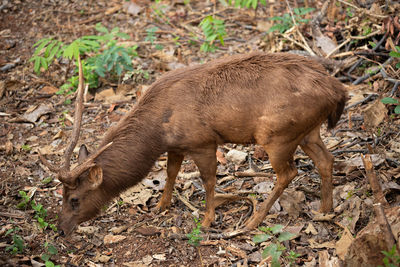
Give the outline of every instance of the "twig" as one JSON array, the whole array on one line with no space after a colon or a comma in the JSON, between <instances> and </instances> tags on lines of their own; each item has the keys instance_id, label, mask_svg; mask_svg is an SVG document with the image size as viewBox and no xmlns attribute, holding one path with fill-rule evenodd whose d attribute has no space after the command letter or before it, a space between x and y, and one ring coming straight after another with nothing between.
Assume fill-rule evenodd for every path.
<instances>
[{"instance_id":1,"label":"twig","mask_svg":"<svg viewBox=\"0 0 400 267\"><path fill-rule=\"evenodd\" d=\"M356 6L350 3L343 0L336 0L338 1L353 8L357 10L358 10L360 9Z\"/></svg>"},{"instance_id":2,"label":"twig","mask_svg":"<svg viewBox=\"0 0 400 267\"><path fill-rule=\"evenodd\" d=\"M354 69L360 65L364 60L364 59L360 58L362 59L360 59L351 67L350 68L347 73L349 76L353 70L354 72ZM379 41L376 45L372 50L372 51L376 51L383 43L386 39L387 36L385 34Z\"/></svg>"},{"instance_id":3,"label":"twig","mask_svg":"<svg viewBox=\"0 0 400 267\"><path fill-rule=\"evenodd\" d=\"M183 23L185 25L204 19L206 17L215 15L223 12L227 10L232 9L231 7L228 7L223 9L207 14L201 16L190 20Z\"/></svg>"},{"instance_id":4,"label":"twig","mask_svg":"<svg viewBox=\"0 0 400 267\"><path fill-rule=\"evenodd\" d=\"M273 174L261 172L256 172L250 171L252 172L236 172L233 174L237 177L272 177L273 175Z\"/></svg>"},{"instance_id":5,"label":"twig","mask_svg":"<svg viewBox=\"0 0 400 267\"><path fill-rule=\"evenodd\" d=\"M372 97L377 96L379 95L377 94L371 94L369 95L365 98L350 105L346 107L345 106L345 110L347 110L351 108L360 104L362 104L370 100Z\"/></svg>"},{"instance_id":6,"label":"twig","mask_svg":"<svg viewBox=\"0 0 400 267\"><path fill-rule=\"evenodd\" d=\"M289 10L293 23L301 39L304 44L304 47L306 51L310 53L310 55L315 56L317 56L316 55L312 49L309 46L304 37L301 33L298 26L297 22L295 20L293 12L289 3L288 0L285 0Z\"/></svg>"},{"instance_id":7,"label":"twig","mask_svg":"<svg viewBox=\"0 0 400 267\"><path fill-rule=\"evenodd\" d=\"M396 243L390 224L389 224L385 215L384 208L383 208L381 203L375 203L373 206L375 215L377 219L380 229L383 232L384 236L383 240L386 242L387 248L388 251L392 249L393 245L397 244Z\"/></svg>"},{"instance_id":8,"label":"twig","mask_svg":"<svg viewBox=\"0 0 400 267\"><path fill-rule=\"evenodd\" d=\"M390 93L390 96L394 96L400 84L400 81L396 81L393 87L393 88Z\"/></svg>"},{"instance_id":9,"label":"twig","mask_svg":"<svg viewBox=\"0 0 400 267\"><path fill-rule=\"evenodd\" d=\"M360 77L353 82L353 85L357 85L364 81L365 80L369 78L373 75L379 70L375 71L372 71L368 73L361 77ZM383 68L387 65L391 63L393 61L393 57L390 57L390 58L386 60L383 64L378 67L379 68Z\"/></svg>"},{"instance_id":10,"label":"twig","mask_svg":"<svg viewBox=\"0 0 400 267\"><path fill-rule=\"evenodd\" d=\"M249 232L249 230L241 229L239 229L234 231L221 233L209 233L199 235L201 236L203 240L216 239L214 240L226 239L230 239L237 236L245 234ZM188 238L186 234L173 233L169 235L168 234L168 238L173 239L187 240ZM202 242L199 243L202 244Z\"/></svg>"},{"instance_id":11,"label":"twig","mask_svg":"<svg viewBox=\"0 0 400 267\"><path fill-rule=\"evenodd\" d=\"M174 191L180 201L181 200L190 210L195 211L199 210L197 209L199 208L194 207L187 199L180 195L178 191L176 190Z\"/></svg>"},{"instance_id":12,"label":"twig","mask_svg":"<svg viewBox=\"0 0 400 267\"><path fill-rule=\"evenodd\" d=\"M375 203L379 203L386 207L388 207L388 203L386 200L379 182L375 172L374 173L373 165L371 160L371 156L368 154L364 156L362 154L361 157L364 165L367 177L374 195L374 201Z\"/></svg>"},{"instance_id":13,"label":"twig","mask_svg":"<svg viewBox=\"0 0 400 267\"><path fill-rule=\"evenodd\" d=\"M346 153L368 153L368 149L354 149L350 150L337 150L332 152L333 155L336 155Z\"/></svg>"}]
</instances>

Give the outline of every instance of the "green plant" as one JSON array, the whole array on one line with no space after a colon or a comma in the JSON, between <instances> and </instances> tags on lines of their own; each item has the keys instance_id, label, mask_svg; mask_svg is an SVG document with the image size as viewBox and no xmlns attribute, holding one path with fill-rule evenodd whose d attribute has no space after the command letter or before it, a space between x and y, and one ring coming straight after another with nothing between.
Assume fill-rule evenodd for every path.
<instances>
[{"instance_id":1,"label":"green plant","mask_svg":"<svg viewBox=\"0 0 400 267\"><path fill-rule=\"evenodd\" d=\"M15 255L15 254L23 252L23 251L25 247L24 242L21 236L16 233L20 230L18 227L14 227L16 228L9 229L6 233L5 236L7 236L12 233L12 243L11 245L6 247L5 251L10 251L11 254Z\"/></svg>"},{"instance_id":2,"label":"green plant","mask_svg":"<svg viewBox=\"0 0 400 267\"><path fill-rule=\"evenodd\" d=\"M399 100L391 97L384 97L386 98L382 98L381 101L384 104L392 104L397 106L395 108L394 111L396 114L400 114L400 104Z\"/></svg>"},{"instance_id":3,"label":"green plant","mask_svg":"<svg viewBox=\"0 0 400 267\"><path fill-rule=\"evenodd\" d=\"M41 180L41 183L44 185L51 183L53 181L53 177L49 176Z\"/></svg>"},{"instance_id":4,"label":"green plant","mask_svg":"<svg viewBox=\"0 0 400 267\"><path fill-rule=\"evenodd\" d=\"M200 242L203 238L200 236L202 232L201 231L201 224L200 220L194 217L195 224L196 224L195 228L193 228L191 232L186 235L188 238L189 239L188 242L190 245L197 246L201 243Z\"/></svg>"},{"instance_id":5,"label":"green plant","mask_svg":"<svg viewBox=\"0 0 400 267\"><path fill-rule=\"evenodd\" d=\"M293 24L293 20L290 14L287 13L282 16L277 16L270 18L270 20L279 22L271 27L267 32L278 31L283 34L285 32L294 26ZM297 24L303 23L307 23L311 20L303 18L305 15L315 10L314 8L308 8L302 7L300 8L295 8L293 9L294 15L294 19Z\"/></svg>"},{"instance_id":6,"label":"green plant","mask_svg":"<svg viewBox=\"0 0 400 267\"><path fill-rule=\"evenodd\" d=\"M292 239L295 235L291 233L282 231L283 226L278 224L272 227L259 227L259 229L265 233L253 236L253 242L257 244L257 243L261 243L266 241L271 240L271 243L263 250L262 254L263 258L271 257L271 266L276 267L280 266L279 260L282 254L286 249L280 242L286 241ZM291 251L286 258L295 260L299 255Z\"/></svg>"},{"instance_id":7,"label":"green plant","mask_svg":"<svg viewBox=\"0 0 400 267\"><path fill-rule=\"evenodd\" d=\"M389 56L397 58L400 58L400 46L395 46L396 50L397 51L393 50L389 53ZM400 63L399 61L396 65L396 68L400 69Z\"/></svg>"},{"instance_id":8,"label":"green plant","mask_svg":"<svg viewBox=\"0 0 400 267\"><path fill-rule=\"evenodd\" d=\"M153 46L154 44L154 43L157 39L156 32L160 29L157 27L153 27L146 29L147 36L146 34L145 41L146 41L150 42ZM164 47L160 44L156 44L155 47L158 50L162 50L163 48Z\"/></svg>"},{"instance_id":9,"label":"green plant","mask_svg":"<svg viewBox=\"0 0 400 267\"><path fill-rule=\"evenodd\" d=\"M22 201L17 204L16 207L19 209L25 209L29 203L30 202L30 198L25 191L19 191L19 194L22 199Z\"/></svg>"},{"instance_id":10,"label":"green plant","mask_svg":"<svg viewBox=\"0 0 400 267\"><path fill-rule=\"evenodd\" d=\"M289 251L288 255L285 257L287 258L289 262L289 266L295 265L294 264L296 260L296 259L301 255L293 251Z\"/></svg>"},{"instance_id":11,"label":"green plant","mask_svg":"<svg viewBox=\"0 0 400 267\"><path fill-rule=\"evenodd\" d=\"M34 200L30 200L30 198L28 195L25 191L19 191L19 195L21 196L22 200L20 203L18 203L16 207L19 209L23 209L27 208L28 203L35 212L34 218L37 220L38 224L39 227L44 230L48 227L50 227L53 231L57 232L57 228L56 228L55 224L51 224L46 221L45 219L47 216L47 211L43 206L41 203L37 204Z\"/></svg>"},{"instance_id":12,"label":"green plant","mask_svg":"<svg viewBox=\"0 0 400 267\"><path fill-rule=\"evenodd\" d=\"M237 8L239 7L244 8L248 8L253 7L251 8L256 9L259 3L260 3L265 6L266 6L266 0L230 0L226 1L224 0L220 0L220 2L224 5L233 5Z\"/></svg>"},{"instance_id":13,"label":"green plant","mask_svg":"<svg viewBox=\"0 0 400 267\"><path fill-rule=\"evenodd\" d=\"M400 256L396 249L396 245L393 245L392 249L388 251L381 251L385 256L383 260L384 266L387 267L395 267L400 266ZM382 265L377 266L380 267L382 267Z\"/></svg>"},{"instance_id":14,"label":"green plant","mask_svg":"<svg viewBox=\"0 0 400 267\"><path fill-rule=\"evenodd\" d=\"M132 61L132 57L137 56L136 50L137 46L129 47L125 47L117 44L118 39L129 39L130 35L120 32L117 26L110 31L98 22L95 29L101 34L97 35L83 36L73 41L69 45L52 38L45 38L40 40L34 45L35 51L30 61L34 61L34 71L38 74L47 70L50 65L57 59L61 57L75 62L76 67L74 71L77 74L77 60L79 55L86 54L90 56L85 60L82 60L83 73L89 88L97 88L99 76L102 77L109 73L112 77L116 75L120 77L123 71L133 71ZM76 89L78 84L78 76L74 75L68 79L66 83L59 88L58 94L70 93Z\"/></svg>"},{"instance_id":15,"label":"green plant","mask_svg":"<svg viewBox=\"0 0 400 267\"><path fill-rule=\"evenodd\" d=\"M46 253L43 253L41 257L42 260L45 261L45 266L48 267L58 267L61 265L56 265L50 260L52 256L57 255L58 253L58 251L55 246L50 243L46 242L45 242L44 246L46 250Z\"/></svg>"},{"instance_id":16,"label":"green plant","mask_svg":"<svg viewBox=\"0 0 400 267\"><path fill-rule=\"evenodd\" d=\"M28 152L32 149L29 145L25 144L21 146L21 149L27 152Z\"/></svg>"},{"instance_id":17,"label":"green plant","mask_svg":"<svg viewBox=\"0 0 400 267\"><path fill-rule=\"evenodd\" d=\"M223 44L224 46L224 37L226 36L225 25L223 20L216 19L212 16L207 16L200 22L199 27L200 25L206 38L202 45L201 44L200 50L206 52L214 52L217 47L215 45L215 41L218 40L222 46Z\"/></svg>"}]
</instances>

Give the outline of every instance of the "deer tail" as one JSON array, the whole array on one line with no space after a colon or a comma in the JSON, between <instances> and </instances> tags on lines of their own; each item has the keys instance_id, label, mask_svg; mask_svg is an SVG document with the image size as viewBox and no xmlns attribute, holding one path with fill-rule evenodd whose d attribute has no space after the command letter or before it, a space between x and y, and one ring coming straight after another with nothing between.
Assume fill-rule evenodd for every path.
<instances>
[{"instance_id":1,"label":"deer tail","mask_svg":"<svg viewBox=\"0 0 400 267\"><path fill-rule=\"evenodd\" d=\"M340 92L337 103L336 104L336 108L329 114L328 119L328 129L333 129L336 125L340 118L344 110L345 105L347 100L347 92L345 88L340 83L340 87L334 88L337 90L336 91Z\"/></svg>"}]
</instances>

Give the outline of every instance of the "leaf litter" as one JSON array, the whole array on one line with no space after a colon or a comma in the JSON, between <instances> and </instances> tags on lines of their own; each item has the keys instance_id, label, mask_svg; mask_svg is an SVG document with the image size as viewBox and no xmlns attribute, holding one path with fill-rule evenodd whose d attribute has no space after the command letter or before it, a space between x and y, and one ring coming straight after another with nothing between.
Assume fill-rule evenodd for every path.
<instances>
[{"instance_id":1,"label":"leaf litter","mask_svg":"<svg viewBox=\"0 0 400 267\"><path fill-rule=\"evenodd\" d=\"M204 211L204 190L197 168L190 159L185 160L177 180L171 209L157 215L151 212L159 200L165 180L165 154L157 162L155 168L143 182L128 190L109 205L99 217L81 225L71 239L65 239L39 227L33 210L29 208L19 210L15 206L22 201L19 191L35 192L30 198L46 207L49 220L55 222L62 195L60 182L54 177L45 184L41 182L52 175L39 163L37 153L39 149L57 163L62 153L73 122L71 107L63 103L72 97L54 94L62 84L67 66L64 61L40 78L35 75L28 61L32 54L31 46L50 32L57 32L62 40L73 40L77 36L95 34L91 27L100 22L110 29L117 26L130 35L134 44L139 45L139 57L134 59L138 72L126 77L119 86L104 80L99 90L88 92L95 97L87 99L82 138L89 147L95 147L106 130L120 119L149 85L165 71L233 53L242 53L253 50L296 52L300 49L325 57L333 67L331 71L349 87L350 99L345 114L334 132L323 131L324 140L335 156L334 181L334 213L326 215L317 213L320 203L319 178L311 161L299 150L294 158L300 173L274 206L262 226L284 225L287 231L296 234L296 238L284 243L286 250L301 254L294 263L306 266L337 266L342 260L356 260L352 252L363 251L367 229L374 223L373 198L360 154L371 154L372 162L387 200L393 207L399 204L400 158L399 123L394 104L381 104L382 97L399 97L398 83L399 79L398 59L394 58L389 63L389 53L399 45L400 28L398 18L399 5L357 4L333 1L324 9L323 1L308 1L310 6L317 7L318 18L282 34L267 31L274 23L268 17L282 16L290 11L285 1L268 1L268 7L260 5L256 10L228 7L216 1L215 5L192 1L162 1L158 3L147 1L98 1L89 5L72 1L45 1L49 11L36 3L16 1L2 8L1 50L0 67L8 67L0 73L0 125L0 157L1 199L0 203L1 247L5 248L12 243L11 235L5 236L6 231L17 228L27 247L23 252L12 256L2 248L0 255L0 264L5 265L42 265L40 257L45 251L43 244L50 239L59 250L53 259L55 263L94 266L114 264L125 266L231 266L250 266L271 264L269 260L261 257L262 248L250 240L259 230L227 240L214 238L212 233L205 233L199 247L190 246L185 237L197 226L192 216L201 216ZM223 194L230 193L257 199L270 193L275 179L265 151L258 147L227 144L218 149L218 181L216 191ZM193 35L201 35L201 29L196 27L203 17L213 13L225 19L229 33L224 46L213 54L198 51L203 38L195 39ZM253 208L249 201L243 199L224 204L217 208L216 223L213 227L215 232L234 231L245 221ZM395 235L399 224L394 218L400 213L394 208L386 215ZM145 40L149 26L157 26L155 44ZM159 50L155 49L156 44L164 46ZM15 16L20 23L16 26L14 22ZM287 258L282 258L282 263L288 263Z\"/></svg>"}]
</instances>

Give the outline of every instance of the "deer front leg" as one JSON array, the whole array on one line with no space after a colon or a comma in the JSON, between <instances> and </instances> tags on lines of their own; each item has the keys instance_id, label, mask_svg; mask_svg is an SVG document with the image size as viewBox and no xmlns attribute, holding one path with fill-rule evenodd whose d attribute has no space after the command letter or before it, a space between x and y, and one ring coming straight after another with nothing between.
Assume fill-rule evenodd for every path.
<instances>
[{"instance_id":1,"label":"deer front leg","mask_svg":"<svg viewBox=\"0 0 400 267\"><path fill-rule=\"evenodd\" d=\"M176 178L181 166L184 157L183 155L171 152L168 152L167 167L167 178L163 193L161 198L159 202L156 207L157 212L158 211L162 211L169 207L171 203L172 194Z\"/></svg>"},{"instance_id":2,"label":"deer front leg","mask_svg":"<svg viewBox=\"0 0 400 267\"><path fill-rule=\"evenodd\" d=\"M205 227L209 227L215 218L215 205L214 200L216 180L217 161L216 156L216 148L217 147L213 146L208 148L203 149L192 154L192 157L200 172L203 183L205 188L206 194L206 207L205 216L201 226Z\"/></svg>"}]
</instances>

